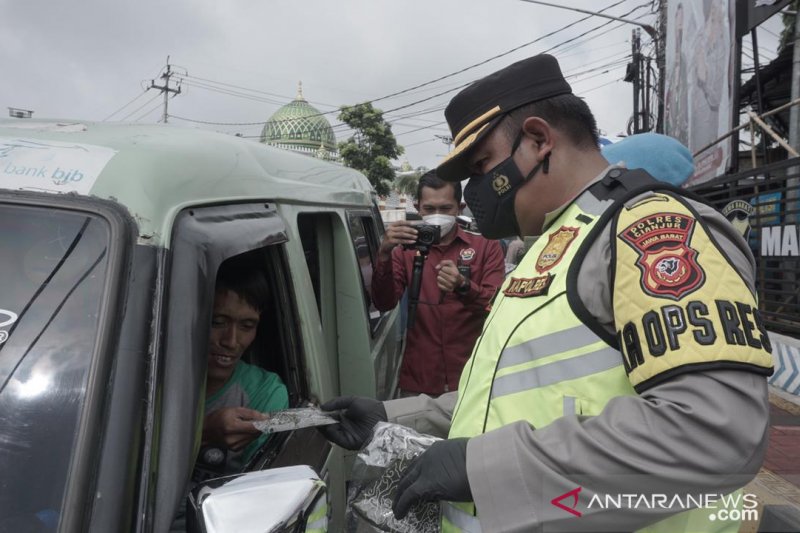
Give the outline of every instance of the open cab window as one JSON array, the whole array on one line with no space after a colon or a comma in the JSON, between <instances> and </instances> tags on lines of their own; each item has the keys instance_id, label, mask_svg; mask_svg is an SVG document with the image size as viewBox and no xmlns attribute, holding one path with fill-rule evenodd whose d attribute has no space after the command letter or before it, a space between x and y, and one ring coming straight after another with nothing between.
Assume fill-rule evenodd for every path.
<instances>
[{"instance_id":1,"label":"open cab window","mask_svg":"<svg viewBox=\"0 0 800 533\"><path fill-rule=\"evenodd\" d=\"M380 236L372 213L368 211L349 211L348 218L351 235L361 275L361 279L364 289L364 299L368 314L371 330L374 335L378 329L382 317L385 313L377 309L372 301L372 277L377 261L377 255L380 244Z\"/></svg>"},{"instance_id":2,"label":"open cab window","mask_svg":"<svg viewBox=\"0 0 800 533\"><path fill-rule=\"evenodd\" d=\"M285 386L289 407L305 406L312 400L307 380L306 360L296 305L295 286L290 271L285 247L287 239L283 223L273 208L264 204L242 204L194 208L181 213L175 223L168 293L168 309L165 319L166 336L163 354L163 374L160 424L168 433L162 430L155 474L163 497L155 500L155 508L174 509L186 493L176 489L169 476L197 481L229 474L218 463L210 464L195 446L201 438L207 398L206 392L217 274L231 263L243 265L260 275L268 285L268 297L263 303L255 337L242 356L242 361L258 369L277 375ZM322 475L331 447L318 432L312 429L273 434L241 460L240 470L244 472L301 464L309 465ZM172 517L163 516L164 523L168 528Z\"/></svg>"},{"instance_id":3,"label":"open cab window","mask_svg":"<svg viewBox=\"0 0 800 533\"><path fill-rule=\"evenodd\" d=\"M204 401L205 416L224 409L243 407L263 412L308 405L309 397L294 311L289 279L285 275L283 253L280 244L257 249L226 259L218 268L210 313L206 393ZM241 453L235 453L216 442L205 442L206 431L194 474L194 482L229 473L232 465L237 472L263 469L269 467L285 446L289 434L260 435L248 444ZM236 461L224 461L225 456L235 456Z\"/></svg>"}]
</instances>

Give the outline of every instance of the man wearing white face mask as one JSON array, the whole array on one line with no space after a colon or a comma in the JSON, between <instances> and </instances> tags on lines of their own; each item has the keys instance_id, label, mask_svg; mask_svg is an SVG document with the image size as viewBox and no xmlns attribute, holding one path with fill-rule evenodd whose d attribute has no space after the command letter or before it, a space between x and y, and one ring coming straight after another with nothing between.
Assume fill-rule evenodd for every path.
<instances>
[{"instance_id":1,"label":"man wearing white face mask","mask_svg":"<svg viewBox=\"0 0 800 533\"><path fill-rule=\"evenodd\" d=\"M425 223L440 226L441 242L431 247L423 271L415 324L407 333L405 351L400 374L399 387L403 396L423 393L434 396L456 389L461 371L470 354L488 311L487 306L503 279L504 257L498 243L460 229L454 220L461 210L461 184L441 181L432 170L422 176L418 185L416 206ZM404 250L400 245L416 243L417 232L411 222L401 221L390 224L383 238L379 252L379 261L372 278L372 296L374 305L380 310L389 310L396 306L406 288L411 282L415 249Z\"/></svg>"}]
</instances>

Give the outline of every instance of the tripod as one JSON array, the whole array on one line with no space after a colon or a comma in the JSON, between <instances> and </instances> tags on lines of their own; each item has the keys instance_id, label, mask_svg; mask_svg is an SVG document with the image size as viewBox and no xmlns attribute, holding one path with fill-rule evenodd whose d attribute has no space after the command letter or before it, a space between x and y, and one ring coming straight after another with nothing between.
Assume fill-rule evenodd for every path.
<instances>
[{"instance_id":1,"label":"tripod","mask_svg":"<svg viewBox=\"0 0 800 533\"><path fill-rule=\"evenodd\" d=\"M413 262L412 275L411 283L409 288L409 292L407 324L407 328L410 329L414 327L417 307L419 302L419 296L424 266L429 250L428 246L418 246Z\"/></svg>"}]
</instances>

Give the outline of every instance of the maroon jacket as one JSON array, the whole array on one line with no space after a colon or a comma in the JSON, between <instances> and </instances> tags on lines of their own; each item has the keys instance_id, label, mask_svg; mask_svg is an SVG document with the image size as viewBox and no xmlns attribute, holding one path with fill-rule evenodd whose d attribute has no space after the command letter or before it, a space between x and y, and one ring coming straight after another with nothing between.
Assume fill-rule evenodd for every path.
<instances>
[{"instance_id":1,"label":"maroon jacket","mask_svg":"<svg viewBox=\"0 0 800 533\"><path fill-rule=\"evenodd\" d=\"M407 331L405 351L400 373L399 386L404 391L437 395L457 389L461 371L470 355L488 312L486 308L503 279L505 267L504 258L499 243L457 228L456 238L448 245L432 247L425 263L414 327ZM396 306L406 287L410 285L415 251L396 246L392 253L391 261L379 262L373 274L372 283L372 299L376 308L382 311L390 310ZM463 295L455 292L443 293L437 286L435 266L445 259L470 267L470 290Z\"/></svg>"}]
</instances>

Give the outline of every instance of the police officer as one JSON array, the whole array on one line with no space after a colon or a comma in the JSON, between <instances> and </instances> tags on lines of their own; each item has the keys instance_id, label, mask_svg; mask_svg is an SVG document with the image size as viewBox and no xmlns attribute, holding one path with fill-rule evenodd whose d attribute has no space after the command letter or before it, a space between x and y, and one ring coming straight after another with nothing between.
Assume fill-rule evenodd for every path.
<instances>
[{"instance_id":1,"label":"police officer","mask_svg":"<svg viewBox=\"0 0 800 533\"><path fill-rule=\"evenodd\" d=\"M595 121L587 105L572 92L553 56L539 55L511 65L470 85L452 100L445 112L456 147L436 171L442 179L471 178L464 194L484 237L541 235L501 287L483 331L462 374L458 392L434 400L422 397L382 403L362 398L338 398L323 407L345 410L340 422L325 431L334 442L354 449L365 443L376 421L389 420L445 437L421 455L400 480L394 503L395 516L402 517L418 501L442 500L444 531L602 530L607 531L737 531L737 522L716 520L717 506L740 507L745 503L738 492L721 502L719 496L741 488L756 474L764 456L768 423L767 375L772 371L771 349L754 297L754 261L745 242L718 212L640 171L610 166L599 152Z\"/></svg>"}]
</instances>

